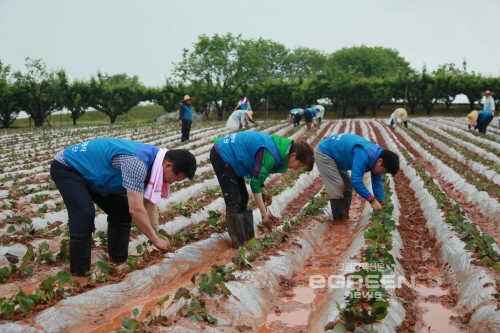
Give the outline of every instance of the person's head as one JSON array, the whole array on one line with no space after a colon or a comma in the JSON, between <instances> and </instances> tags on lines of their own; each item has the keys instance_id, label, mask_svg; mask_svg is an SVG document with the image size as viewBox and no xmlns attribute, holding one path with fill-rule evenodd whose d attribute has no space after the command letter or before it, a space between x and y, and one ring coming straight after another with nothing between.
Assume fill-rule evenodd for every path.
<instances>
[{"instance_id":1,"label":"person's head","mask_svg":"<svg viewBox=\"0 0 500 333\"><path fill-rule=\"evenodd\" d=\"M477 122L479 115L478 111L476 110L472 110L467 116L467 121L469 125L473 125Z\"/></svg>"},{"instance_id":2,"label":"person's head","mask_svg":"<svg viewBox=\"0 0 500 333\"><path fill-rule=\"evenodd\" d=\"M493 93L488 90L486 91L482 94L482 95L486 97L488 97L494 95L494 93Z\"/></svg>"},{"instance_id":3,"label":"person's head","mask_svg":"<svg viewBox=\"0 0 500 333\"><path fill-rule=\"evenodd\" d=\"M303 167L305 171L311 171L314 166L314 151L310 144L303 141L299 142L293 142L291 146L289 157L288 168L295 170L300 169L298 168Z\"/></svg>"},{"instance_id":4,"label":"person's head","mask_svg":"<svg viewBox=\"0 0 500 333\"><path fill-rule=\"evenodd\" d=\"M196 159L194 155L190 152L184 149L174 149L168 151L165 155L163 163L162 161L163 171L163 181L167 183L171 184L177 181L181 181L187 178L193 179L197 168Z\"/></svg>"},{"instance_id":5,"label":"person's head","mask_svg":"<svg viewBox=\"0 0 500 333\"><path fill-rule=\"evenodd\" d=\"M372 168L372 173L377 174L382 174L389 173L394 176L396 175L400 168L399 163L399 156L395 153L389 150L384 149L381 153L379 157Z\"/></svg>"},{"instance_id":6,"label":"person's head","mask_svg":"<svg viewBox=\"0 0 500 333\"><path fill-rule=\"evenodd\" d=\"M239 96L239 100L242 100L246 97L242 94L240 95Z\"/></svg>"}]
</instances>

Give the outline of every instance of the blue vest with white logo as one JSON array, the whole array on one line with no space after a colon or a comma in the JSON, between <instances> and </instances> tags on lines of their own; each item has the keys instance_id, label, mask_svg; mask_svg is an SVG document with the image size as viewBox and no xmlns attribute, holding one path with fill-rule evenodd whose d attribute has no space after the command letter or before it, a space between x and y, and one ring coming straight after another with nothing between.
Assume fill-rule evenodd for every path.
<instances>
[{"instance_id":1,"label":"blue vest with white logo","mask_svg":"<svg viewBox=\"0 0 500 333\"><path fill-rule=\"evenodd\" d=\"M64 150L64 156L67 162L83 176L92 191L99 193L103 196L114 193L124 193L122 173L111 165L111 159L116 155L121 154L132 155L141 159L145 164L148 170L151 169L159 149L153 145L145 144L129 140L114 138L99 138L70 146Z\"/></svg>"},{"instance_id":2,"label":"blue vest with white logo","mask_svg":"<svg viewBox=\"0 0 500 333\"><path fill-rule=\"evenodd\" d=\"M274 167L276 167L281 163L281 159L274 141L270 135L266 133L256 132L238 132L221 137L216 143L221 157L224 162L233 168L238 177L242 177L251 178L255 165L256 161L255 157L260 148L265 148L271 153L275 160L275 164Z\"/></svg>"}]
</instances>

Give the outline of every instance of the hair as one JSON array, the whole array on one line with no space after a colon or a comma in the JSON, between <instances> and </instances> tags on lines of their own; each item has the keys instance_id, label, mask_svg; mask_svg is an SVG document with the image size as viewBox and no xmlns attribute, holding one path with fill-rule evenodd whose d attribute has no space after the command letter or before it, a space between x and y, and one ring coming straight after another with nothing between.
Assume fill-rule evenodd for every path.
<instances>
[{"instance_id":1,"label":"hair","mask_svg":"<svg viewBox=\"0 0 500 333\"><path fill-rule=\"evenodd\" d=\"M381 166L387 169L390 174L394 176L395 175L396 175L400 168L399 161L399 156L395 153L389 150L384 149L381 153L379 157L383 159Z\"/></svg>"},{"instance_id":2,"label":"hair","mask_svg":"<svg viewBox=\"0 0 500 333\"><path fill-rule=\"evenodd\" d=\"M166 154L164 160L171 162L174 165L172 170L175 175L181 173L185 174L191 181L193 179L197 168L196 159L192 153L187 150L183 149L175 149L171 150L168 150Z\"/></svg>"},{"instance_id":3,"label":"hair","mask_svg":"<svg viewBox=\"0 0 500 333\"><path fill-rule=\"evenodd\" d=\"M296 159L301 162L305 165L305 171L310 171L313 169L314 165L314 150L311 145L304 141L300 141L302 142L293 142L291 146L290 153L290 154L295 152L296 154Z\"/></svg>"},{"instance_id":4,"label":"hair","mask_svg":"<svg viewBox=\"0 0 500 333\"><path fill-rule=\"evenodd\" d=\"M239 94L239 99L244 99L245 97L242 93L240 96Z\"/></svg>"}]
</instances>

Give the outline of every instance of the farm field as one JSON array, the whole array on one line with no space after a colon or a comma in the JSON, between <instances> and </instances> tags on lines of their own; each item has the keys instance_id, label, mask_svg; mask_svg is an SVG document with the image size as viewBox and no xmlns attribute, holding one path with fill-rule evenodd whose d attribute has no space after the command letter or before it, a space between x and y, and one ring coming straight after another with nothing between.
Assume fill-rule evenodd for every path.
<instances>
[{"instance_id":1,"label":"farm field","mask_svg":"<svg viewBox=\"0 0 500 333\"><path fill-rule=\"evenodd\" d=\"M216 178L208 159L214 137L230 133L221 121L193 124L190 142L180 144L180 131L177 125L148 124L31 130L23 129L1 132L0 185L0 332L260 332L349 332L356 326L368 332L500 332L500 266L500 129L489 126L487 136L467 131L466 118L434 117L409 119L409 129L399 127L392 129L381 120L369 119L328 120L308 131L305 126L294 128L279 120L262 122L258 130L309 142L314 146L325 137L337 133L356 133L400 154L401 169L397 175L384 177L386 196L382 213L372 213L369 203L354 194L349 220L343 225L333 225L328 199L316 167L309 173L288 172L270 177L266 186L274 199L270 209L280 222L272 233L259 229L261 215L251 200L258 238L238 250L230 248L224 222L224 204ZM97 208L91 276L87 278L69 276L67 221L65 206L49 175L50 164L56 152L72 144L102 136L120 137L168 148L187 148L197 157L198 167L195 179L171 185L171 196L160 203L160 233L168 237L176 250L171 253L158 252L136 228L132 229L128 261L119 266L108 261L106 242L107 217Z\"/></svg>"}]
</instances>

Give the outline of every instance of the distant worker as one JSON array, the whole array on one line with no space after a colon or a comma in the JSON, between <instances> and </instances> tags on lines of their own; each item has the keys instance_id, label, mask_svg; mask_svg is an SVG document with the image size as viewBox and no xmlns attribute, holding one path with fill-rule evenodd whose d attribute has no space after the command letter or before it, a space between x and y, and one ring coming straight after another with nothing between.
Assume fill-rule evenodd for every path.
<instances>
[{"instance_id":1,"label":"distant worker","mask_svg":"<svg viewBox=\"0 0 500 333\"><path fill-rule=\"evenodd\" d=\"M186 94L183 100L180 101L181 104L179 110L179 126L181 126L181 142L189 141L189 137L192 123L193 119L193 116L190 104L197 99Z\"/></svg>"},{"instance_id":2,"label":"distant worker","mask_svg":"<svg viewBox=\"0 0 500 333\"><path fill-rule=\"evenodd\" d=\"M301 120L304 112L304 110L300 108L295 108L291 110L289 114L289 123L294 125L293 126L295 127L299 126Z\"/></svg>"},{"instance_id":3,"label":"distant worker","mask_svg":"<svg viewBox=\"0 0 500 333\"><path fill-rule=\"evenodd\" d=\"M486 111L490 112L494 117L495 109L495 102L493 97L494 93L488 90L482 94L485 98L485 100L483 106L483 110Z\"/></svg>"},{"instance_id":4,"label":"distant worker","mask_svg":"<svg viewBox=\"0 0 500 333\"><path fill-rule=\"evenodd\" d=\"M226 128L230 129L235 130L248 127L248 123L252 123L256 126L259 124L253 120L253 111L249 110L235 110L230 116L226 124Z\"/></svg>"},{"instance_id":5,"label":"distant worker","mask_svg":"<svg viewBox=\"0 0 500 333\"><path fill-rule=\"evenodd\" d=\"M317 105L313 108L316 109L318 111L316 115L317 121L319 126L320 124L321 126L321 122L324 116L325 108L321 105Z\"/></svg>"},{"instance_id":6,"label":"distant worker","mask_svg":"<svg viewBox=\"0 0 500 333\"><path fill-rule=\"evenodd\" d=\"M408 116L407 115L407 111L403 108L398 108L391 114L390 118L386 123L386 124L391 126L391 128L395 128L392 126L395 124L399 124L403 123L406 128L408 128L407 120Z\"/></svg>"},{"instance_id":7,"label":"distant worker","mask_svg":"<svg viewBox=\"0 0 500 333\"><path fill-rule=\"evenodd\" d=\"M489 124L493 119L493 114L489 111L482 110L476 111L478 110L473 110L472 112L467 115L468 129L471 130L477 129L481 134L486 134L486 131Z\"/></svg>"},{"instance_id":8,"label":"distant worker","mask_svg":"<svg viewBox=\"0 0 500 333\"><path fill-rule=\"evenodd\" d=\"M304 109L304 116L306 123L308 131L312 126L316 116L317 110L313 108L308 108Z\"/></svg>"},{"instance_id":9,"label":"distant worker","mask_svg":"<svg viewBox=\"0 0 500 333\"><path fill-rule=\"evenodd\" d=\"M352 198L353 189L363 198L369 202L373 210L382 210L381 203L384 199L383 183L381 175L387 173L394 175L399 171L399 159L398 155L369 141L362 137L354 134L335 134L321 141L314 150L315 161L329 196L334 221L344 221L349 218L349 214ZM363 182L365 172L370 172L373 194L368 189ZM352 171L349 177L348 170Z\"/></svg>"},{"instance_id":10,"label":"distant worker","mask_svg":"<svg viewBox=\"0 0 500 333\"><path fill-rule=\"evenodd\" d=\"M251 106L249 101L244 95L240 95L239 98L238 104L237 105L234 109L234 111L237 110L251 110Z\"/></svg>"},{"instance_id":11,"label":"distant worker","mask_svg":"<svg viewBox=\"0 0 500 333\"><path fill-rule=\"evenodd\" d=\"M239 132L214 139L214 145L210 153L210 160L220 185L226 206L226 213L225 220L232 247L244 246L245 241L252 239L255 235L252 209L248 211L249 196L244 178L250 179L250 187L254 196L255 202L262 216L262 224L271 232L274 218L267 207L272 203L272 198L265 189L264 182L271 173L284 173L289 169L296 170L303 167L304 171L312 171L314 164L314 150L307 142L299 142L273 134L258 132Z\"/></svg>"}]
</instances>

